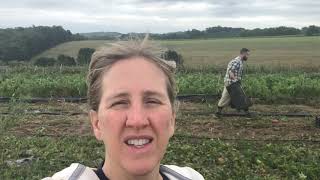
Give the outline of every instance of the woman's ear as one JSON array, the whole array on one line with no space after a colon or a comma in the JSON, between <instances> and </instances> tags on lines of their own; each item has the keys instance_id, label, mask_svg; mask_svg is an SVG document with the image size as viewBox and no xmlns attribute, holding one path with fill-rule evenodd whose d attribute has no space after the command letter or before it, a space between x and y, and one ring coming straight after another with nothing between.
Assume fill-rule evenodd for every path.
<instances>
[{"instance_id":1,"label":"woman's ear","mask_svg":"<svg viewBox=\"0 0 320 180\"><path fill-rule=\"evenodd\" d=\"M91 109L89 113L90 117L90 118L92 129L97 140L102 140L101 129L98 117L98 113L96 111L92 110Z\"/></svg>"},{"instance_id":2,"label":"woman's ear","mask_svg":"<svg viewBox=\"0 0 320 180\"><path fill-rule=\"evenodd\" d=\"M169 132L170 137L172 137L174 133L175 129L175 124L176 116L176 112L173 112L172 118L170 123Z\"/></svg>"}]
</instances>

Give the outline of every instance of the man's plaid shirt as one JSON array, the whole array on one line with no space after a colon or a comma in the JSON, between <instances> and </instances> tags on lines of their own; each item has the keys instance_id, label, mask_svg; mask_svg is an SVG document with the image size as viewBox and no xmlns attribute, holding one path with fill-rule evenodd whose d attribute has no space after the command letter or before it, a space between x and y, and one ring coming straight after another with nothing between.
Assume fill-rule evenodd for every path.
<instances>
[{"instance_id":1,"label":"man's plaid shirt","mask_svg":"<svg viewBox=\"0 0 320 180\"><path fill-rule=\"evenodd\" d=\"M235 82L240 81L241 81L243 73L243 60L242 62L241 57L237 56L239 57L237 57L230 61L228 65L226 74L224 80L225 85L227 86ZM231 80L230 77L229 73L230 71L234 73L235 77L235 79Z\"/></svg>"}]
</instances>

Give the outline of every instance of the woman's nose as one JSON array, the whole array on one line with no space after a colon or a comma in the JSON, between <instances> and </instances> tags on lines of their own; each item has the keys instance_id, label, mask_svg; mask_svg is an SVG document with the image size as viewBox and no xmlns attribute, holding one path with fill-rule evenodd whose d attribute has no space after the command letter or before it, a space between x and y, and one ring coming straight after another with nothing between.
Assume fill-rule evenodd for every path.
<instances>
[{"instance_id":1,"label":"woman's nose","mask_svg":"<svg viewBox=\"0 0 320 180\"><path fill-rule=\"evenodd\" d=\"M130 107L127 115L126 124L127 127L131 127L133 128L140 129L144 128L149 125L149 122L147 114L145 110L144 109L143 105L139 103L140 104L136 103L138 104L134 104Z\"/></svg>"}]
</instances>

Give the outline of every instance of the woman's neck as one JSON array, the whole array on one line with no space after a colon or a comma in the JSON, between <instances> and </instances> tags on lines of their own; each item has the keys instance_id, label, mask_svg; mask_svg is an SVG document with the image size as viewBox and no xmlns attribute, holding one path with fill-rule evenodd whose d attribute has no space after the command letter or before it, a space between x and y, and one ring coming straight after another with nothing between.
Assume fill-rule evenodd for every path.
<instances>
[{"instance_id":1,"label":"woman's neck","mask_svg":"<svg viewBox=\"0 0 320 180\"><path fill-rule=\"evenodd\" d=\"M159 171L160 165L157 165L154 169L154 170L146 174L142 175L132 175L130 174L122 168L117 165L110 162L111 161L106 160L102 168L103 171L106 176L107 177L111 180L163 180L163 179Z\"/></svg>"}]
</instances>

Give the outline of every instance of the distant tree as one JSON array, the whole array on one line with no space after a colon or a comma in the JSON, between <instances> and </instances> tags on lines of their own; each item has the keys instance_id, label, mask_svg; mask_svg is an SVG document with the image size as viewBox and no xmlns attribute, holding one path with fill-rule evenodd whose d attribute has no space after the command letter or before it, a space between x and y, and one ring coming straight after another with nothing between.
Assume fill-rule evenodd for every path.
<instances>
[{"instance_id":1,"label":"distant tree","mask_svg":"<svg viewBox=\"0 0 320 180\"><path fill-rule=\"evenodd\" d=\"M34 63L34 65L39 66L54 66L56 62L57 61L53 58L43 57L39 57L41 58L36 59Z\"/></svg>"},{"instance_id":2,"label":"distant tree","mask_svg":"<svg viewBox=\"0 0 320 180\"><path fill-rule=\"evenodd\" d=\"M24 28L20 27L14 28L0 29L0 58L6 62L18 60L19 61L27 61L31 59L35 55L47 49L55 46L61 43L72 40L72 34L69 30L65 30L60 26L54 26L50 27L46 26L33 26Z\"/></svg>"},{"instance_id":3,"label":"distant tree","mask_svg":"<svg viewBox=\"0 0 320 180\"><path fill-rule=\"evenodd\" d=\"M87 40L88 38L79 34L80 33L75 33L77 34L73 34L71 38L72 41L76 41Z\"/></svg>"},{"instance_id":4,"label":"distant tree","mask_svg":"<svg viewBox=\"0 0 320 180\"><path fill-rule=\"evenodd\" d=\"M239 37L240 32L246 29L241 28L237 28L227 27L215 26L217 27L212 27L206 28L205 32L205 36L208 37Z\"/></svg>"},{"instance_id":5,"label":"distant tree","mask_svg":"<svg viewBox=\"0 0 320 180\"><path fill-rule=\"evenodd\" d=\"M311 25L311 26L303 28L304 34L307 36L320 35L320 27L313 25Z\"/></svg>"},{"instance_id":6,"label":"distant tree","mask_svg":"<svg viewBox=\"0 0 320 180\"><path fill-rule=\"evenodd\" d=\"M258 28L251 30L242 30L240 34L240 36L245 37L264 36L275 36L292 35L297 35L302 34L301 30L296 28L291 27L279 26L281 27L270 28L266 28L262 29Z\"/></svg>"},{"instance_id":7,"label":"distant tree","mask_svg":"<svg viewBox=\"0 0 320 180\"><path fill-rule=\"evenodd\" d=\"M199 30L195 29L190 30L192 31L186 31L186 34L189 34L191 38L198 38L202 36L203 34L203 32Z\"/></svg>"},{"instance_id":8,"label":"distant tree","mask_svg":"<svg viewBox=\"0 0 320 180\"><path fill-rule=\"evenodd\" d=\"M92 54L94 53L95 49L89 48L81 48L78 53L77 60L78 64L80 65L89 64L91 59Z\"/></svg>"},{"instance_id":9,"label":"distant tree","mask_svg":"<svg viewBox=\"0 0 320 180\"><path fill-rule=\"evenodd\" d=\"M170 61L175 61L176 65L178 69L183 69L184 67L183 62L184 64L184 61L182 55L175 51L176 50L170 50L170 49L166 51L160 56L164 59Z\"/></svg>"},{"instance_id":10,"label":"distant tree","mask_svg":"<svg viewBox=\"0 0 320 180\"><path fill-rule=\"evenodd\" d=\"M55 64L59 65L72 66L76 65L76 62L74 58L66 55L60 54L57 59L57 63Z\"/></svg>"}]
</instances>

